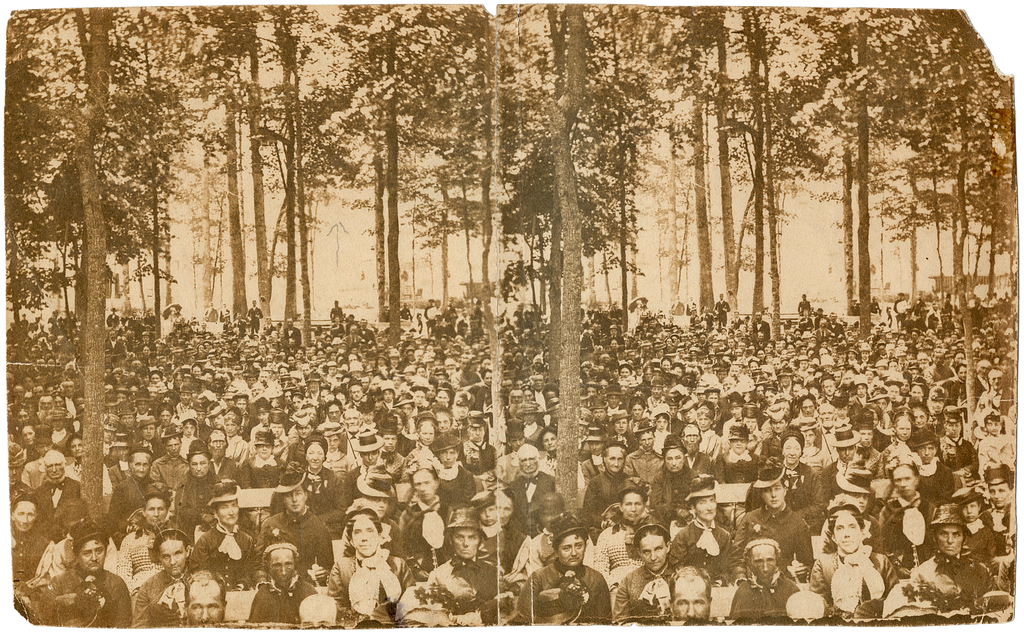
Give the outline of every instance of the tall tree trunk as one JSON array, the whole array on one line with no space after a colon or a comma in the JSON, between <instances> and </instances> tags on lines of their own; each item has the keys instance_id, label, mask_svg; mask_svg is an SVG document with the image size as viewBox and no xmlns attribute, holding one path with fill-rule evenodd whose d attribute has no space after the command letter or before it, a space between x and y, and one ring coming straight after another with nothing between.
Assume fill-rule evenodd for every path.
<instances>
[{"instance_id":1,"label":"tall tree trunk","mask_svg":"<svg viewBox=\"0 0 1024 635\"><path fill-rule=\"evenodd\" d=\"M385 141L387 152L386 180L388 196L388 234L387 238L389 287L389 345L394 346L399 343L401 336L401 322L400 318L401 290L399 242L399 174L398 170L399 134L397 117L398 99L398 86L394 85L386 105L387 117L385 133ZM388 43L386 66L387 76L397 83L397 34L394 27L387 35Z\"/></svg>"},{"instance_id":2,"label":"tall tree trunk","mask_svg":"<svg viewBox=\"0 0 1024 635\"><path fill-rule=\"evenodd\" d=\"M294 110L295 135L294 140L295 149L296 191L296 212L298 221L301 287L303 312L302 317L302 331L303 343L308 345L311 340L311 315L312 311L310 261L310 249L305 181L302 106L300 92L299 60L295 57L291 75L294 83L290 86L291 98L291 106Z\"/></svg>"},{"instance_id":3,"label":"tall tree trunk","mask_svg":"<svg viewBox=\"0 0 1024 635\"><path fill-rule=\"evenodd\" d=\"M557 101L548 105L548 123L555 169L555 184L562 220L563 270L561 302L562 314L560 333L560 411L556 476L557 489L567 501L576 501L579 495L578 470L578 414L581 406L580 355L582 258L582 218L579 210L576 176L571 153L570 130L582 101L586 69L586 26L582 5L568 5L565 9L567 29L566 63L564 89Z\"/></svg>"},{"instance_id":4,"label":"tall tree trunk","mask_svg":"<svg viewBox=\"0 0 1024 635\"><path fill-rule=\"evenodd\" d=\"M465 178L461 178L462 208L462 218L466 249L466 253L469 281L466 297L467 300L473 298L474 279L471 252L471 241L472 221L469 208Z\"/></svg>"},{"instance_id":5,"label":"tall tree trunk","mask_svg":"<svg viewBox=\"0 0 1024 635\"><path fill-rule=\"evenodd\" d=\"M84 447L82 493L91 517L100 523L104 513L102 500L103 460L103 435L105 367L105 328L107 264L107 222L102 209L103 192L94 154L94 146L98 128L102 125L108 99L110 71L110 53L109 34L113 27L113 14L111 9L76 9L75 14L85 66L87 85L85 103L81 111L74 116L74 156L79 175L85 226L84 247L86 279L93 292L82 297L86 310L81 330L82 360L81 368L84 374L85 410L82 423L82 434Z\"/></svg>"},{"instance_id":6,"label":"tall tree trunk","mask_svg":"<svg viewBox=\"0 0 1024 635\"><path fill-rule=\"evenodd\" d=\"M442 277L442 312L446 311L449 303L449 280L450 276L449 259L449 238L448 211L450 207L450 199L446 184L441 183L439 187L442 197L441 224L441 236L440 241Z\"/></svg>"},{"instance_id":7,"label":"tall tree trunk","mask_svg":"<svg viewBox=\"0 0 1024 635\"><path fill-rule=\"evenodd\" d=\"M200 281L201 305L197 308L205 320L205 314L213 304L213 255L210 242L212 226L211 212L212 200L212 191L211 158L208 152L204 154L203 165L202 195L200 223L200 234L198 244L200 253L202 277Z\"/></svg>"},{"instance_id":8,"label":"tall tree trunk","mask_svg":"<svg viewBox=\"0 0 1024 635\"><path fill-rule=\"evenodd\" d=\"M171 266L170 243L171 236L168 234L167 244L167 248L163 250L162 258L164 263L165 280L164 284L165 294L164 306L169 306L174 303L173 298L173 285L174 281L171 275Z\"/></svg>"},{"instance_id":9,"label":"tall tree trunk","mask_svg":"<svg viewBox=\"0 0 1024 635\"><path fill-rule=\"evenodd\" d=\"M766 170L766 195L768 203L768 227L769 231L770 271L772 302L772 331L776 338L781 337L781 291L778 231L778 203L774 177L774 167L772 155L772 115L770 107L766 107L765 126L765 145L764 149ZM768 85L767 79L768 73L767 60L763 60L765 73L765 85ZM765 101L770 104L770 98Z\"/></svg>"},{"instance_id":10,"label":"tall tree trunk","mask_svg":"<svg viewBox=\"0 0 1024 635\"><path fill-rule=\"evenodd\" d=\"M734 312L738 310L739 255L735 245L729 141L729 134L727 128L727 111L729 98L727 61L729 32L724 23L726 8L721 8L721 21L716 22L716 35L718 70L715 106L722 221L723 252L726 276L726 294L728 303Z\"/></svg>"},{"instance_id":11,"label":"tall tree trunk","mask_svg":"<svg viewBox=\"0 0 1024 635\"><path fill-rule=\"evenodd\" d=\"M490 22L488 22L488 32L485 56L487 70L484 74L485 80L484 86L487 91L483 100L483 119L488 127L484 135L486 159L482 167L481 180L481 201L483 210L481 226L482 240L481 267L481 278L483 285L481 300L486 305L491 294L491 252L494 239L494 231L496 215L492 216L491 188L493 176L497 172L495 148L497 135L497 121L494 116L496 93L492 88L495 84L493 60L491 53L495 34ZM501 273L495 273L497 278Z\"/></svg>"},{"instance_id":12,"label":"tall tree trunk","mask_svg":"<svg viewBox=\"0 0 1024 635\"><path fill-rule=\"evenodd\" d=\"M964 271L964 248L969 232L969 220L967 214L967 163L962 155L956 161L957 169L954 190L954 206L952 223L953 243L953 267L954 289L957 296L963 331L963 347L966 357L966 376L964 380L966 391L968 421L968 430L974 430L976 410L975 379L977 375L975 353L973 346L974 329L972 313L968 301L968 286ZM961 113L961 142L966 146L962 131L965 126L964 122L965 116Z\"/></svg>"},{"instance_id":13,"label":"tall tree trunk","mask_svg":"<svg viewBox=\"0 0 1024 635\"><path fill-rule=\"evenodd\" d=\"M238 151L236 113L233 105L229 104L226 111L226 127L225 136L227 144L226 160L228 209L232 266L232 307L235 317L244 316L246 312L246 269L244 245L242 233L241 210L238 181Z\"/></svg>"},{"instance_id":14,"label":"tall tree trunk","mask_svg":"<svg viewBox=\"0 0 1024 635\"><path fill-rule=\"evenodd\" d=\"M668 170L668 206L667 249L669 260L668 278L669 282L669 299L668 303L670 310L674 310L679 301L679 282L681 262L678 237L679 225L679 219L677 193L677 181L676 146L673 134L669 133L669 155L667 163Z\"/></svg>"},{"instance_id":15,"label":"tall tree trunk","mask_svg":"<svg viewBox=\"0 0 1024 635\"><path fill-rule=\"evenodd\" d=\"M848 143L844 139L843 160L843 225L844 247L844 267L846 287L847 307L846 316L854 315L853 309L857 300L856 275L854 265L854 223L853 200L853 186L854 178L853 155Z\"/></svg>"},{"instance_id":16,"label":"tall tree trunk","mask_svg":"<svg viewBox=\"0 0 1024 635\"><path fill-rule=\"evenodd\" d=\"M387 305L386 233L385 208L384 197L386 182L383 158L379 147L375 147L373 159L374 183L375 245L376 267L378 321L382 323L388 320L385 309Z\"/></svg>"},{"instance_id":17,"label":"tall tree trunk","mask_svg":"<svg viewBox=\"0 0 1024 635\"><path fill-rule=\"evenodd\" d=\"M939 293L949 293L949 289L945 286L944 263L942 255L942 213L937 186L938 180L934 167L931 173L932 189L932 210L936 236L936 251L939 268Z\"/></svg>"},{"instance_id":18,"label":"tall tree trunk","mask_svg":"<svg viewBox=\"0 0 1024 635\"><path fill-rule=\"evenodd\" d=\"M631 283L631 290L630 292L632 297L639 297L638 279L637 252L635 243L630 249Z\"/></svg>"},{"instance_id":19,"label":"tall tree trunk","mask_svg":"<svg viewBox=\"0 0 1024 635\"><path fill-rule=\"evenodd\" d=\"M596 254L591 254L587 260L586 277L584 286L587 290L588 296L587 303L588 307L593 308L597 306L596 281Z\"/></svg>"},{"instance_id":20,"label":"tall tree trunk","mask_svg":"<svg viewBox=\"0 0 1024 635\"><path fill-rule=\"evenodd\" d=\"M695 99L693 109L693 123L694 145L693 151L694 189L700 281L699 303L701 310L711 310L715 303L713 283L713 266L709 216L707 206L707 182L705 168L704 105L699 99Z\"/></svg>"},{"instance_id":21,"label":"tall tree trunk","mask_svg":"<svg viewBox=\"0 0 1024 635\"><path fill-rule=\"evenodd\" d=\"M607 300L610 306L613 302L610 281L610 273L607 252L602 252L603 273L604 283Z\"/></svg>"},{"instance_id":22,"label":"tall tree trunk","mask_svg":"<svg viewBox=\"0 0 1024 635\"><path fill-rule=\"evenodd\" d=\"M989 246L988 271L988 279L987 281L988 291L987 295L989 299L995 297L995 271L996 249L996 241L995 237L996 229L996 223L994 215L990 225Z\"/></svg>"},{"instance_id":23,"label":"tall tree trunk","mask_svg":"<svg viewBox=\"0 0 1024 635\"><path fill-rule=\"evenodd\" d=\"M917 227L915 226L910 229L910 249L911 253L910 257L911 263L911 294L910 303L913 304L916 302L918 293L918 275L919 271L918 262L918 246ZM916 211L916 202L915 204L915 213Z\"/></svg>"},{"instance_id":24,"label":"tall tree trunk","mask_svg":"<svg viewBox=\"0 0 1024 635\"><path fill-rule=\"evenodd\" d=\"M248 87L248 109L249 123L250 159L253 193L252 199L253 203L257 269L259 305L264 316L270 318L270 303L272 295L272 278L269 260L272 255L268 255L263 176L262 141L262 108L260 92L260 74L259 41L254 32L251 37L249 49L250 61L250 83Z\"/></svg>"},{"instance_id":25,"label":"tall tree trunk","mask_svg":"<svg viewBox=\"0 0 1024 635\"><path fill-rule=\"evenodd\" d=\"M286 243L286 279L285 302L285 320L289 322L294 321L297 315L296 244L297 240L296 223L296 181L294 131L294 121L291 115L290 109L286 109L286 127L288 131L288 137L285 143L286 147L285 219L286 231L285 235Z\"/></svg>"},{"instance_id":26,"label":"tall tree trunk","mask_svg":"<svg viewBox=\"0 0 1024 635\"><path fill-rule=\"evenodd\" d=\"M550 313L549 318L550 329L548 333L548 349L551 361L549 371L552 376L557 376L560 369L560 350L559 339L561 335L562 311L561 301L562 289L562 277L564 273L564 255L562 247L563 220L560 202L556 196L552 203L552 210L551 225L552 231L550 267L550 283L548 288Z\"/></svg>"},{"instance_id":27,"label":"tall tree trunk","mask_svg":"<svg viewBox=\"0 0 1024 635\"><path fill-rule=\"evenodd\" d=\"M866 338L872 330L871 317L871 262L869 244L870 230L869 181L869 140L870 122L866 95L861 95L858 101L857 126L858 151L857 166L858 204L858 250L860 317L860 335ZM867 24L860 24L858 28L857 62L860 69L868 71L867 48Z\"/></svg>"},{"instance_id":28,"label":"tall tree trunk","mask_svg":"<svg viewBox=\"0 0 1024 635\"><path fill-rule=\"evenodd\" d=\"M752 131L754 151L754 168L753 183L754 201L755 257L752 313L758 313L764 310L764 235L765 231L764 202L764 100L760 63L763 56L760 51L764 46L764 34L755 9L748 9L744 19L746 35L751 52L750 59L750 80L755 87L752 102L754 118L754 127Z\"/></svg>"}]
</instances>

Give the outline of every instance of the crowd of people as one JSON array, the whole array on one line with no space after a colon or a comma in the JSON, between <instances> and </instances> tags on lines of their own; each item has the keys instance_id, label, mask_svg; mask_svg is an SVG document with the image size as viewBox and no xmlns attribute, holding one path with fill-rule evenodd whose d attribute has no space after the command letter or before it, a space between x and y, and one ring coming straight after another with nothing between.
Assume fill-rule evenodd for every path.
<instances>
[{"instance_id":1,"label":"crowd of people","mask_svg":"<svg viewBox=\"0 0 1024 635\"><path fill-rule=\"evenodd\" d=\"M165 337L155 337L152 319L111 314L108 325L101 502L82 499L84 385L75 358L74 325L59 317L44 324L17 320L8 331L8 406L13 580L17 608L33 623L64 626L168 627L241 621L252 624L447 625L610 623L718 620L760 623L785 619L881 619L926 614L998 615L1012 603L1015 576L1016 306L1006 299L978 306L971 336L975 373L968 374L964 331L955 319L874 327L867 338L842 319L802 310L800 319L774 330L766 318L696 321L685 326L643 310L624 333L619 308L585 310L581 338L583 409L562 411L547 326L536 306L511 307L490 337L479 304L429 308L391 345L387 331L334 307L330 326L317 326L306 339L296 324L272 324L252 312L212 334L199 321L178 319ZM581 442L571 457L559 455L558 436L573 426ZM554 477L566 460L577 472L577 486L567 493Z\"/></svg>"}]
</instances>

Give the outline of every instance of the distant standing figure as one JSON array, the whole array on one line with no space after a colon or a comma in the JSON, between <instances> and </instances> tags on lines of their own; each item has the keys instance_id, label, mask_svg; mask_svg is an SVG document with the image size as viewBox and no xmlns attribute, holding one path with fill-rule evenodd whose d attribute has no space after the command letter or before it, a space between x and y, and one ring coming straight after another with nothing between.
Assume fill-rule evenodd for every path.
<instances>
[{"instance_id":1,"label":"distant standing figure","mask_svg":"<svg viewBox=\"0 0 1024 635\"><path fill-rule=\"evenodd\" d=\"M258 335L263 317L261 309L257 306L257 302L254 300L247 314L250 332L253 335Z\"/></svg>"}]
</instances>

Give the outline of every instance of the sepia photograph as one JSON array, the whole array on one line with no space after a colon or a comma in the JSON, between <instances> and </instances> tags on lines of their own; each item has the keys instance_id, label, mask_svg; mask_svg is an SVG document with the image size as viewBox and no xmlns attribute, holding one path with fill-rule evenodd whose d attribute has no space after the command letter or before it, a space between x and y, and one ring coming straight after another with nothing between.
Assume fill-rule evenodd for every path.
<instances>
[{"instance_id":1,"label":"sepia photograph","mask_svg":"<svg viewBox=\"0 0 1024 635\"><path fill-rule=\"evenodd\" d=\"M262 629L584 625L981 625L1013 621L1015 598L1019 262L1014 87L966 10L545 4L474 5L384 4L16 9L7 16L4 151L8 459L12 587L5 605L15 626L121 628L233 627Z\"/></svg>"}]
</instances>

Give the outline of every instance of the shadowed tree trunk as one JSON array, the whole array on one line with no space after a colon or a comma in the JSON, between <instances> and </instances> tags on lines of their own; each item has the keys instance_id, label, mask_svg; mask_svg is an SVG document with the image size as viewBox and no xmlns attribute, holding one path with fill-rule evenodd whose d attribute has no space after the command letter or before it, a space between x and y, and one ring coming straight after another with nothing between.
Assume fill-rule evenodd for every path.
<instances>
[{"instance_id":1,"label":"shadowed tree trunk","mask_svg":"<svg viewBox=\"0 0 1024 635\"><path fill-rule=\"evenodd\" d=\"M200 234L198 245L200 251L202 275L200 284L201 306L197 307L204 319L208 310L212 306L213 298L213 254L210 241L212 227L211 210L212 202L210 156L208 151L204 154L200 227Z\"/></svg>"},{"instance_id":2,"label":"shadowed tree trunk","mask_svg":"<svg viewBox=\"0 0 1024 635\"><path fill-rule=\"evenodd\" d=\"M844 247L844 264L847 304L847 316L853 315L853 308L856 303L857 294L856 279L854 264L854 217L852 197L853 193L854 172L852 152L848 144L844 140L843 167L843 225Z\"/></svg>"},{"instance_id":3,"label":"shadowed tree trunk","mask_svg":"<svg viewBox=\"0 0 1024 635\"><path fill-rule=\"evenodd\" d=\"M764 311L764 238L765 228L764 205L764 108L760 61L763 56L760 51L764 46L764 34L755 9L750 9L745 16L744 23L748 46L751 52L750 59L750 81L756 87L752 100L754 126L751 132L753 139L754 167L753 183L754 205L755 257L753 291L751 313Z\"/></svg>"},{"instance_id":4,"label":"shadowed tree trunk","mask_svg":"<svg viewBox=\"0 0 1024 635\"><path fill-rule=\"evenodd\" d=\"M236 112L230 104L226 111L226 126L225 135L227 150L226 155L228 208L232 265L232 292L233 302L232 309L235 316L243 316L246 312L246 268L239 199L238 174L238 153Z\"/></svg>"},{"instance_id":5,"label":"shadowed tree trunk","mask_svg":"<svg viewBox=\"0 0 1024 635\"><path fill-rule=\"evenodd\" d=\"M102 498L103 464L103 436L105 365L105 326L107 267L107 226L102 207L103 191L98 172L94 148L97 130L102 124L107 104L110 73L110 50L109 35L112 28L113 15L111 9L76 9L75 14L82 52L85 62L86 95L81 112L74 114L74 158L78 170L86 231L83 242L85 277L92 291L81 298L86 309L81 331L82 349L82 370L84 374L85 409L82 424L83 450L83 465L82 496L93 519L99 523L104 513Z\"/></svg>"},{"instance_id":6,"label":"shadowed tree trunk","mask_svg":"<svg viewBox=\"0 0 1024 635\"><path fill-rule=\"evenodd\" d=\"M668 303L670 310L674 309L679 300L679 284L681 261L678 236L679 224L677 193L677 182L675 142L670 132L669 137L669 155L667 164L668 170L668 211L667 250L669 258L669 268L668 272L669 286L669 299Z\"/></svg>"},{"instance_id":7,"label":"shadowed tree trunk","mask_svg":"<svg viewBox=\"0 0 1024 635\"><path fill-rule=\"evenodd\" d=\"M712 274L712 253L710 229L710 221L708 213L706 188L707 182L705 168L704 105L698 98L694 103L692 116L693 120L694 145L693 152L695 209L698 249L700 290L699 295L699 303L701 311L712 309L715 303Z\"/></svg>"},{"instance_id":8,"label":"shadowed tree trunk","mask_svg":"<svg viewBox=\"0 0 1024 635\"><path fill-rule=\"evenodd\" d=\"M376 148L373 158L374 183L375 245L378 310L378 322L386 322L388 318L385 309L387 305L386 235L384 196L386 181L384 169L384 162L379 148Z\"/></svg>"},{"instance_id":9,"label":"shadowed tree trunk","mask_svg":"<svg viewBox=\"0 0 1024 635\"><path fill-rule=\"evenodd\" d=\"M251 37L249 50L250 60L250 83L248 89L248 103L251 177L252 175L254 221L259 300L259 306L265 318L270 318L270 303L272 295L272 280L267 243L263 176L262 141L262 107L260 93L259 41L253 32Z\"/></svg>"},{"instance_id":10,"label":"shadowed tree trunk","mask_svg":"<svg viewBox=\"0 0 1024 635\"><path fill-rule=\"evenodd\" d=\"M739 275L738 252L735 246L729 142L727 126L728 84L728 70L727 66L729 33L724 22L726 9L722 8L721 19L716 23L717 35L716 39L718 68L716 100L715 98L716 125L722 220L723 254L725 264L727 301L734 312L738 310L738 293Z\"/></svg>"},{"instance_id":11,"label":"shadowed tree trunk","mask_svg":"<svg viewBox=\"0 0 1024 635\"><path fill-rule=\"evenodd\" d=\"M858 104L857 127L858 152L857 169L858 201L858 253L859 273L860 333L862 337L869 336L871 329L871 265L869 244L870 230L869 185L869 137L870 123L866 96L862 95ZM858 27L858 66L862 69L868 69L867 52L867 33L865 24Z\"/></svg>"},{"instance_id":12,"label":"shadowed tree trunk","mask_svg":"<svg viewBox=\"0 0 1024 635\"><path fill-rule=\"evenodd\" d=\"M385 141L387 153L386 178L388 197L388 232L387 237L389 292L388 300L389 310L389 344L394 347L399 343L401 336L400 304L401 300L401 289L399 245L399 174L398 170L399 136L397 116L398 87L394 85L386 106L387 116L385 132ZM387 75L394 83L398 81L396 68L397 60L397 35L393 28L388 34L388 48L386 66Z\"/></svg>"},{"instance_id":13,"label":"shadowed tree trunk","mask_svg":"<svg viewBox=\"0 0 1024 635\"><path fill-rule=\"evenodd\" d=\"M296 182L295 187L295 206L298 222L299 254L303 313L302 318L302 336L304 345L309 345L311 333L311 314L312 310L310 266L309 255L310 249L303 158L304 153L302 107L300 95L300 86L299 63L297 58L293 58L291 73L293 82L290 88L291 97L290 104L294 111L294 119L295 129L294 133Z\"/></svg>"},{"instance_id":14,"label":"shadowed tree trunk","mask_svg":"<svg viewBox=\"0 0 1024 635\"><path fill-rule=\"evenodd\" d=\"M562 219L563 271L561 302L560 355L560 410L556 474L557 488L567 502L578 500L578 414L581 406L580 349L582 274L582 218L579 208L576 175L571 153L570 130L583 98L586 67L586 27L583 5L568 5L565 9L567 37L564 88L557 101L548 105L548 123L555 169L555 188Z\"/></svg>"}]
</instances>

